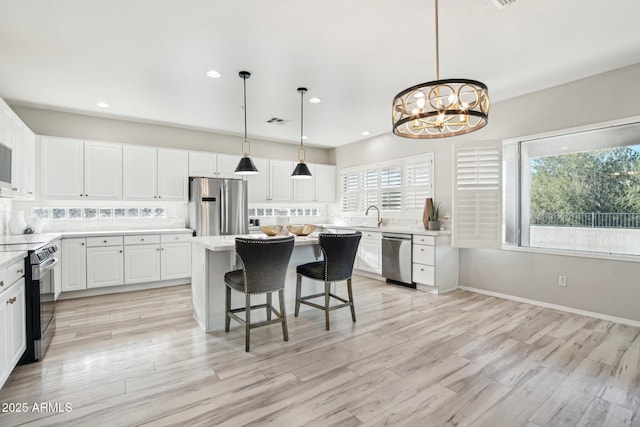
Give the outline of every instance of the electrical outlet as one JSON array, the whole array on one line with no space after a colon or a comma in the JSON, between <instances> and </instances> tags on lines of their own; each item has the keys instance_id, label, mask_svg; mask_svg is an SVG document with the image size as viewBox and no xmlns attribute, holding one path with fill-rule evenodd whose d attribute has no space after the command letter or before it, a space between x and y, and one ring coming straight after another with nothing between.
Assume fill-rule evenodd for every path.
<instances>
[{"instance_id":1,"label":"electrical outlet","mask_svg":"<svg viewBox=\"0 0 640 427\"><path fill-rule=\"evenodd\" d=\"M558 276L558 286L566 287L567 285L567 277L565 276Z\"/></svg>"}]
</instances>

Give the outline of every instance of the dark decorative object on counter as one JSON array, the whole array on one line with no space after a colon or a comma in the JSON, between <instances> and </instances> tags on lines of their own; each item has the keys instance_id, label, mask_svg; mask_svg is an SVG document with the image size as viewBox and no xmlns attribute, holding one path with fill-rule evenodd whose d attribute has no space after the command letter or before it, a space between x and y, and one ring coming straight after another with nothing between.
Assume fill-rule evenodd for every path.
<instances>
[{"instance_id":1,"label":"dark decorative object on counter","mask_svg":"<svg viewBox=\"0 0 640 427\"><path fill-rule=\"evenodd\" d=\"M433 199L431 198L426 198L425 203L425 207L423 213L423 224L426 231L430 228L429 225L429 216L431 208L433 204Z\"/></svg>"}]
</instances>

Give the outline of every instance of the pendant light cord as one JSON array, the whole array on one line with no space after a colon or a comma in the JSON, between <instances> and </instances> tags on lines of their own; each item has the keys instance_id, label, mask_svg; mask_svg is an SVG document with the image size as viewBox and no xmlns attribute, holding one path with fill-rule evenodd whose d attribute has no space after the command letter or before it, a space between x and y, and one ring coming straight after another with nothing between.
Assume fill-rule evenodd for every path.
<instances>
[{"instance_id":1,"label":"pendant light cord","mask_svg":"<svg viewBox=\"0 0 640 427\"><path fill-rule=\"evenodd\" d=\"M247 115L246 88L246 76L243 76L244 99L244 106L243 111L244 109L244 136L245 142L247 139Z\"/></svg>"},{"instance_id":2,"label":"pendant light cord","mask_svg":"<svg viewBox=\"0 0 640 427\"><path fill-rule=\"evenodd\" d=\"M439 69L439 32L438 11L438 0L435 0L435 25L436 39L435 37L436 43L436 80L440 80Z\"/></svg>"},{"instance_id":3,"label":"pendant light cord","mask_svg":"<svg viewBox=\"0 0 640 427\"><path fill-rule=\"evenodd\" d=\"M301 149L303 146L303 139L304 131L303 133L304 120L304 116L303 112L304 108L304 101L303 101L305 90L300 90L301 96L301 134L300 132L301 138L300 140L301 144Z\"/></svg>"}]
</instances>

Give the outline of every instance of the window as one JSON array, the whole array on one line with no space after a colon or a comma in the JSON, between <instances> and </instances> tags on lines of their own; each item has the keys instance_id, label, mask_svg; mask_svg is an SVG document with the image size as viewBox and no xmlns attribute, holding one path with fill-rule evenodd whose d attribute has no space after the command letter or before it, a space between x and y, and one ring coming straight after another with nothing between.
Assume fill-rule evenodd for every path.
<instances>
[{"instance_id":1,"label":"window","mask_svg":"<svg viewBox=\"0 0 640 427\"><path fill-rule=\"evenodd\" d=\"M409 210L423 210L426 197L433 197L433 153L425 155L417 156L410 158L352 168L341 171L342 190L341 197L341 206L342 212L362 212L369 206L374 205L387 212Z\"/></svg>"},{"instance_id":2,"label":"window","mask_svg":"<svg viewBox=\"0 0 640 427\"><path fill-rule=\"evenodd\" d=\"M569 133L532 140L518 141L510 146L505 146L505 158L516 167L513 173L518 179L518 184L512 189L518 193L508 203L505 216L505 242L519 246L629 255L640 255L640 122Z\"/></svg>"}]
</instances>

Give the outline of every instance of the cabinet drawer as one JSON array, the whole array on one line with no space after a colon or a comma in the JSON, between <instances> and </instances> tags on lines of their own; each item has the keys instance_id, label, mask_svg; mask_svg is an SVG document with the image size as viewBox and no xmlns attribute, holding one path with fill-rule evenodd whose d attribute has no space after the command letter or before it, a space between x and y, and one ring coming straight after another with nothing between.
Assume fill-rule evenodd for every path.
<instances>
[{"instance_id":1,"label":"cabinet drawer","mask_svg":"<svg viewBox=\"0 0 640 427\"><path fill-rule=\"evenodd\" d=\"M132 235L128 236L124 236L124 245L149 244L156 244L160 243L160 235Z\"/></svg>"},{"instance_id":2,"label":"cabinet drawer","mask_svg":"<svg viewBox=\"0 0 640 427\"><path fill-rule=\"evenodd\" d=\"M25 275L25 263L24 258L12 264L8 267L4 269L0 270L0 292L7 289L11 285L15 282L21 277Z\"/></svg>"},{"instance_id":3,"label":"cabinet drawer","mask_svg":"<svg viewBox=\"0 0 640 427\"><path fill-rule=\"evenodd\" d=\"M361 231L362 235L362 239L378 240L382 240L382 233L378 232L375 232Z\"/></svg>"},{"instance_id":4,"label":"cabinet drawer","mask_svg":"<svg viewBox=\"0 0 640 427\"><path fill-rule=\"evenodd\" d=\"M434 246L435 244L435 236L414 235L413 238L413 242L417 244L428 245Z\"/></svg>"},{"instance_id":5,"label":"cabinet drawer","mask_svg":"<svg viewBox=\"0 0 640 427\"><path fill-rule=\"evenodd\" d=\"M414 244L413 247L413 262L433 266L435 259L435 247L426 245Z\"/></svg>"},{"instance_id":6,"label":"cabinet drawer","mask_svg":"<svg viewBox=\"0 0 640 427\"><path fill-rule=\"evenodd\" d=\"M161 242L164 243L187 242L190 242L192 239L192 234L186 234L182 233L184 234L165 234L161 235Z\"/></svg>"},{"instance_id":7,"label":"cabinet drawer","mask_svg":"<svg viewBox=\"0 0 640 427\"><path fill-rule=\"evenodd\" d=\"M123 245L123 236L111 236L107 237L91 237L87 238L87 246L90 247L113 246Z\"/></svg>"},{"instance_id":8,"label":"cabinet drawer","mask_svg":"<svg viewBox=\"0 0 640 427\"><path fill-rule=\"evenodd\" d=\"M414 262L412 271L413 275L412 278L414 282L434 286L435 284L434 275L435 277L435 271L434 267L420 264L415 264Z\"/></svg>"}]
</instances>

